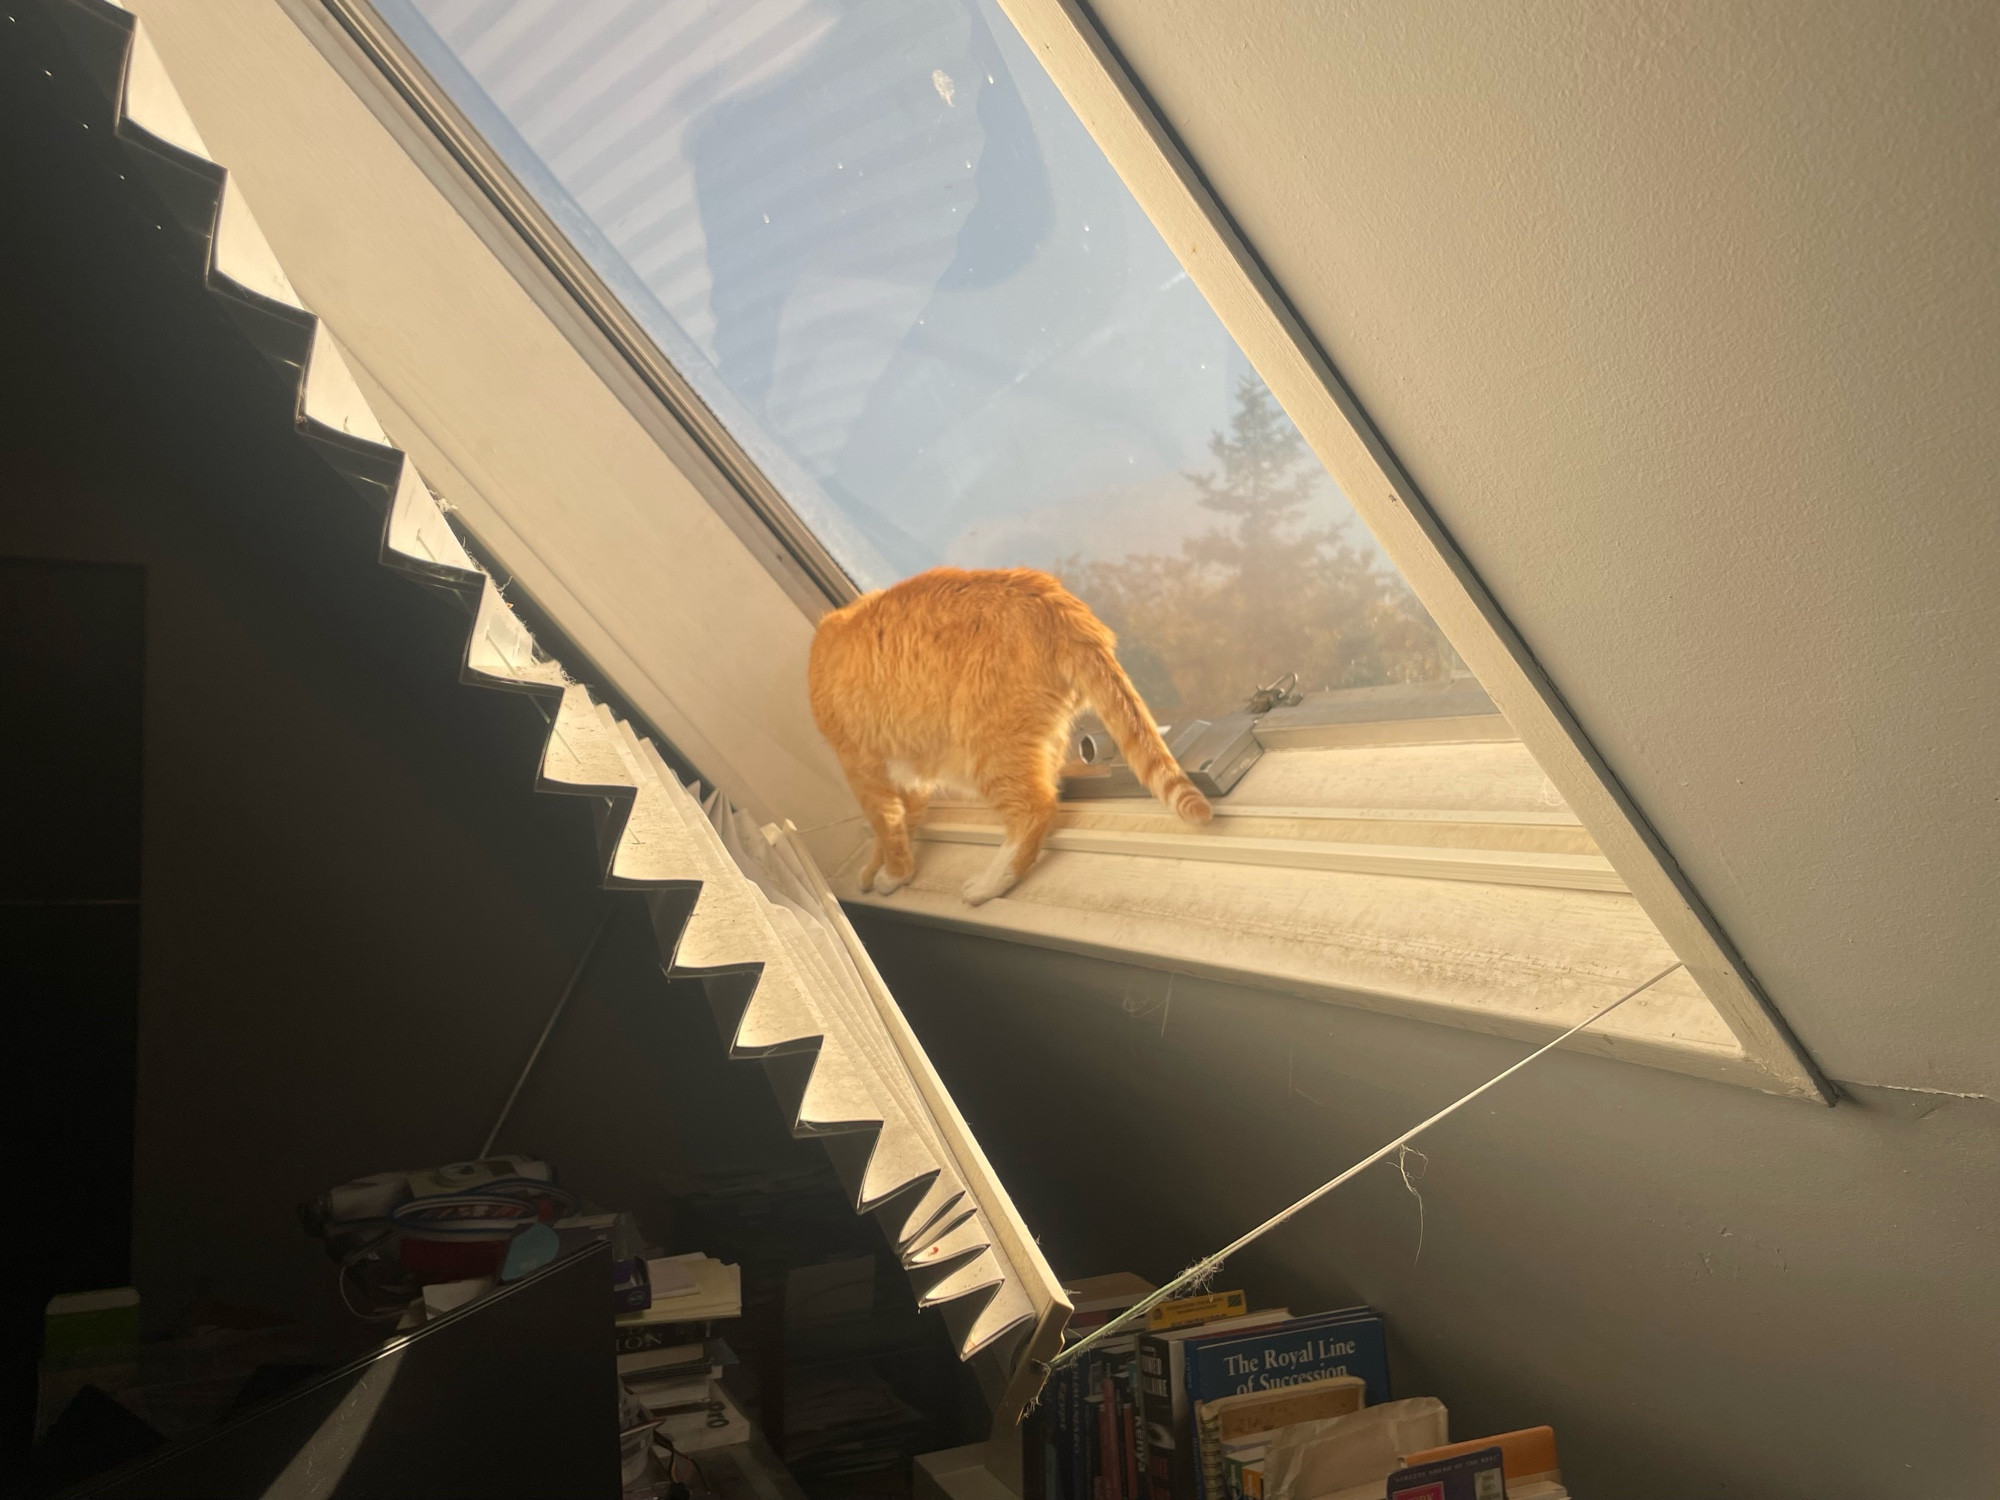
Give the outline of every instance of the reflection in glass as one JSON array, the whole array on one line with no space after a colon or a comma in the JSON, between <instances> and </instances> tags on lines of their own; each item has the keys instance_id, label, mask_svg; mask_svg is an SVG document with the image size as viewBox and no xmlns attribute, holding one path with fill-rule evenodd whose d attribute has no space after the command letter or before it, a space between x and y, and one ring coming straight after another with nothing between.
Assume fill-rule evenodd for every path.
<instances>
[{"instance_id":1,"label":"reflection in glass","mask_svg":"<svg viewBox=\"0 0 2000 1500\"><path fill-rule=\"evenodd\" d=\"M1307 689L1443 677L1450 652L1104 158L992 0L596 0L376 0L381 13L857 582L872 588L935 564L1040 566L1058 572L1118 630L1128 670L1162 717L1237 707L1255 685L1294 671Z\"/></svg>"}]
</instances>

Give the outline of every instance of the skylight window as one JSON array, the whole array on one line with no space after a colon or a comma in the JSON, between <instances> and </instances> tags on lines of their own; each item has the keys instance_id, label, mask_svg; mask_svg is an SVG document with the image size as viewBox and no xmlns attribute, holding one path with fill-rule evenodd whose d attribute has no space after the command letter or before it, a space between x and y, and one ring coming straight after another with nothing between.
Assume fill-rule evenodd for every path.
<instances>
[{"instance_id":1,"label":"skylight window","mask_svg":"<svg viewBox=\"0 0 2000 1500\"><path fill-rule=\"evenodd\" d=\"M724 7L698 0L603 8L546 0L377 0L377 10L860 588L878 587L935 564L1039 566L1057 572L1118 630L1126 666L1163 720L1240 708L1256 686L1295 671L1304 690L1445 679L1456 659L1032 55L992 0L768 0Z\"/></svg>"},{"instance_id":2,"label":"skylight window","mask_svg":"<svg viewBox=\"0 0 2000 1500\"><path fill-rule=\"evenodd\" d=\"M1031 50L985 0L761 0L565 5L540 0L328 0L229 18L205 5L160 10L161 51L194 60L192 114L257 190L259 220L315 318L315 389L348 418L373 406L474 546L562 638L563 670L631 707L736 804L794 824L845 905L1159 971L1164 996L1184 972L1542 1041L1651 976L1665 976L1570 1046L1807 1097L1828 1097L1824 1082L1546 677L1261 273L1252 250L1069 7L1021 5ZM1007 896L972 909L960 892L1004 836L990 807L933 799L914 881L888 897L858 886L871 836L804 704L805 609L939 561L1052 565L1101 608L1193 774L1219 782L1213 823L1192 831L1105 766L1067 786L1040 863ZM1133 192L1201 272L1202 284L1480 665L1491 699L1456 661L1139 209ZM126 95L178 139L193 129L142 47ZM1204 722L1289 671L1319 701ZM1040 70L1044 58L1101 134L1089 138ZM225 235L215 244L215 279L252 241Z\"/></svg>"}]
</instances>

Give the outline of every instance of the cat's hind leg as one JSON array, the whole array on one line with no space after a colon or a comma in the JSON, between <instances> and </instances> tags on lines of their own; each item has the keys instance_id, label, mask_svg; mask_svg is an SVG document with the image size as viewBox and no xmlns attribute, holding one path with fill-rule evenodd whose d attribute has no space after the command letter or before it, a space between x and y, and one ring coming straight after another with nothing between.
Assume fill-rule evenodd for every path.
<instances>
[{"instance_id":1,"label":"cat's hind leg","mask_svg":"<svg viewBox=\"0 0 2000 1500\"><path fill-rule=\"evenodd\" d=\"M962 896L970 905L979 905L1012 889L1032 866L1038 856L1057 807L1057 788L1047 766L1038 761L1034 766L989 779L981 789L987 801L1002 815L1005 830L1002 846L987 869L964 886Z\"/></svg>"},{"instance_id":2,"label":"cat's hind leg","mask_svg":"<svg viewBox=\"0 0 2000 1500\"><path fill-rule=\"evenodd\" d=\"M878 830L877 839L878 860L881 867L873 881L874 888L879 894L888 895L908 884L914 875L915 863L909 833L911 821L904 803L899 799L888 811L885 830Z\"/></svg>"},{"instance_id":3,"label":"cat's hind leg","mask_svg":"<svg viewBox=\"0 0 2000 1500\"><path fill-rule=\"evenodd\" d=\"M875 836L874 847L859 879L864 890L871 888L885 896L907 884L914 874L914 859L909 843L904 794L889 777L886 768L866 768L847 763L844 767L851 787Z\"/></svg>"}]
</instances>

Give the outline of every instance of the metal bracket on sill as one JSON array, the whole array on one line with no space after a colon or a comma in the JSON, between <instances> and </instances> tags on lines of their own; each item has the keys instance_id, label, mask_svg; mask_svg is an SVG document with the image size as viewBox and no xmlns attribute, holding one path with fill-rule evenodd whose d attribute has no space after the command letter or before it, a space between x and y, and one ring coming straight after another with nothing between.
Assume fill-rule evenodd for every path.
<instances>
[{"instance_id":1,"label":"metal bracket on sill","mask_svg":"<svg viewBox=\"0 0 2000 1500\"><path fill-rule=\"evenodd\" d=\"M1288 673L1253 690L1244 710L1212 719L1197 719L1161 729L1169 750L1198 791L1211 798L1227 795L1261 756L1265 748L1254 733L1258 720L1272 709L1300 704L1296 673ZM1060 796L1073 800L1146 797L1150 796L1094 714L1085 728L1072 734L1070 760L1106 768L1101 772L1063 778Z\"/></svg>"},{"instance_id":2,"label":"metal bracket on sill","mask_svg":"<svg viewBox=\"0 0 2000 1500\"><path fill-rule=\"evenodd\" d=\"M1196 788L1211 798L1227 795L1265 751L1253 732L1259 715L1241 712L1212 719L1195 719L1166 730L1168 748ZM1100 726L1078 732L1072 739L1072 757L1103 771L1063 778L1060 796L1069 800L1142 798L1150 795Z\"/></svg>"}]
</instances>

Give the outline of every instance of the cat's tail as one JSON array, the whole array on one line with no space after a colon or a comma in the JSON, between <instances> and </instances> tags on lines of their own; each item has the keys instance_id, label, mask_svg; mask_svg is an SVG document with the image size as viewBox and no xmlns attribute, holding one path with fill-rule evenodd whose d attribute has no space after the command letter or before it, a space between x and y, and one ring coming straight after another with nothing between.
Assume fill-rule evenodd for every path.
<instances>
[{"instance_id":1,"label":"cat's tail","mask_svg":"<svg viewBox=\"0 0 2000 1500\"><path fill-rule=\"evenodd\" d=\"M1086 611L1077 631L1072 658L1072 681L1092 709L1098 714L1138 779L1155 797L1185 822L1199 824L1209 822L1213 810L1205 797L1190 781L1168 749L1150 713L1115 656L1110 632Z\"/></svg>"}]
</instances>

